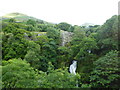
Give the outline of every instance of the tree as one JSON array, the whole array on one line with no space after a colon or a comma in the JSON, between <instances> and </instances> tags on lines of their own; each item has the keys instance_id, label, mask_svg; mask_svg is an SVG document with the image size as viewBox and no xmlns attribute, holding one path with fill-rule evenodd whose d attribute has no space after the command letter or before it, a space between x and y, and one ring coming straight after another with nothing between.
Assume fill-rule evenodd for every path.
<instances>
[{"instance_id":1,"label":"tree","mask_svg":"<svg viewBox=\"0 0 120 90\"><path fill-rule=\"evenodd\" d=\"M28 26L29 25L35 26L36 25L36 21L32 19L29 19L27 22Z\"/></svg>"},{"instance_id":2,"label":"tree","mask_svg":"<svg viewBox=\"0 0 120 90\"><path fill-rule=\"evenodd\" d=\"M60 31L57 29L55 29L51 27L50 27L48 28L47 29L47 34L48 38L49 38L53 39L56 44L59 44L60 38Z\"/></svg>"},{"instance_id":3,"label":"tree","mask_svg":"<svg viewBox=\"0 0 120 90\"><path fill-rule=\"evenodd\" d=\"M70 62L71 58L72 54L71 56L71 51L68 47L60 46L59 48L58 46L57 52L58 50L57 54L58 52L57 61L57 66L58 68L62 68L70 65L67 64Z\"/></svg>"},{"instance_id":4,"label":"tree","mask_svg":"<svg viewBox=\"0 0 120 90\"><path fill-rule=\"evenodd\" d=\"M77 83L78 85L78 79L80 79L80 75L79 74L75 75L71 74L67 71L67 68L62 69L58 69L54 70L54 67L49 61L48 66L49 64L48 71L47 70L48 74L46 73L41 72L41 74L39 82L40 87L45 88L77 88L76 85Z\"/></svg>"},{"instance_id":5,"label":"tree","mask_svg":"<svg viewBox=\"0 0 120 90\"><path fill-rule=\"evenodd\" d=\"M26 53L27 43L28 42L24 39L23 39L21 34L19 32L18 34L20 35L14 35L10 33L8 34L4 34L3 38L1 39L3 39L2 46L2 52L3 58L4 60L8 60L12 58L22 58L23 59Z\"/></svg>"},{"instance_id":6,"label":"tree","mask_svg":"<svg viewBox=\"0 0 120 90\"><path fill-rule=\"evenodd\" d=\"M2 75L2 82L3 80L2 84L3 88L37 88L38 86L38 78L39 76L36 70L35 72L34 69L31 67L30 66L27 62L20 59L11 59L7 61L3 61L3 63L2 70L3 68Z\"/></svg>"},{"instance_id":7,"label":"tree","mask_svg":"<svg viewBox=\"0 0 120 90\"><path fill-rule=\"evenodd\" d=\"M0 64L0 89L2 89L2 66Z\"/></svg>"},{"instance_id":8,"label":"tree","mask_svg":"<svg viewBox=\"0 0 120 90\"><path fill-rule=\"evenodd\" d=\"M28 25L26 28L27 31L34 31L35 30L33 26L32 25Z\"/></svg>"},{"instance_id":9,"label":"tree","mask_svg":"<svg viewBox=\"0 0 120 90\"><path fill-rule=\"evenodd\" d=\"M8 26L4 27L3 30L2 46L3 59L6 60L8 60L12 58L22 58L23 59L26 53L27 43L27 41L24 37L24 33L26 33L28 32L24 29L22 29L20 28L21 24L11 23L12 24L8 24Z\"/></svg>"},{"instance_id":10,"label":"tree","mask_svg":"<svg viewBox=\"0 0 120 90\"><path fill-rule=\"evenodd\" d=\"M72 39L71 44L75 44L75 45L80 43L85 36L85 32L84 29L78 26L74 26L74 30L73 34L74 32Z\"/></svg>"},{"instance_id":11,"label":"tree","mask_svg":"<svg viewBox=\"0 0 120 90\"><path fill-rule=\"evenodd\" d=\"M39 24L37 25L38 31L45 32L47 31L48 26L44 24Z\"/></svg>"},{"instance_id":12,"label":"tree","mask_svg":"<svg viewBox=\"0 0 120 90\"><path fill-rule=\"evenodd\" d=\"M29 63L30 63L31 66L37 69L40 69L40 63L39 65L40 61L39 57L40 55L40 45L35 43L36 42L30 41L29 40L27 50L27 54L26 54L24 59Z\"/></svg>"},{"instance_id":13,"label":"tree","mask_svg":"<svg viewBox=\"0 0 120 90\"><path fill-rule=\"evenodd\" d=\"M118 50L118 16L116 15L114 16L113 16L109 19L99 28L97 32L98 34L97 33L98 37L95 39L97 39L99 48L101 49L97 51L102 55L106 55L105 54L112 50Z\"/></svg>"},{"instance_id":14,"label":"tree","mask_svg":"<svg viewBox=\"0 0 120 90\"><path fill-rule=\"evenodd\" d=\"M120 64L118 55L118 51L115 50L114 52L113 50L111 51L104 56L99 58L99 59L94 62L95 67L91 73L90 79L92 87L100 87L109 88L107 87L112 88L119 88L120 84L119 82L120 78L120 74L119 76L120 70L120 66L119 66Z\"/></svg>"},{"instance_id":15,"label":"tree","mask_svg":"<svg viewBox=\"0 0 120 90\"><path fill-rule=\"evenodd\" d=\"M47 70L48 66L48 62L50 61L56 66L55 64L57 64L56 59L57 61L56 57L57 59L57 47L58 47L55 42L52 38L48 38L46 35L42 35L37 37L37 41L35 41L36 43L40 45L40 52L39 57L40 61L39 66L41 66L40 70L45 71Z\"/></svg>"},{"instance_id":16,"label":"tree","mask_svg":"<svg viewBox=\"0 0 120 90\"><path fill-rule=\"evenodd\" d=\"M74 30L73 26L65 22L62 22L58 24L57 27L61 29L61 30L70 31L70 32Z\"/></svg>"},{"instance_id":17,"label":"tree","mask_svg":"<svg viewBox=\"0 0 120 90\"><path fill-rule=\"evenodd\" d=\"M78 60L78 63L77 72L79 72L82 78L81 78L80 82L82 82L84 84L88 84L89 82L89 77L90 73L92 70L93 66L93 62L96 58L96 54L94 52L97 48L97 43L94 37L94 35L92 35L88 37L86 35L85 30L84 32L85 29L78 26L75 26L75 28L72 40L70 43L71 45L70 47L72 51L72 57L71 57L73 61L73 59Z\"/></svg>"},{"instance_id":18,"label":"tree","mask_svg":"<svg viewBox=\"0 0 120 90\"><path fill-rule=\"evenodd\" d=\"M75 59L78 60L84 60L88 58L90 59L90 56L94 55L93 54L92 50L93 51L95 49L97 49L97 44L94 38L85 37L87 38L83 38L83 41L82 39L81 44L80 42L78 46L79 48L79 52L76 54Z\"/></svg>"},{"instance_id":19,"label":"tree","mask_svg":"<svg viewBox=\"0 0 120 90\"><path fill-rule=\"evenodd\" d=\"M99 27L99 25L93 25L95 26L90 26L87 28L85 28L86 36L90 36L92 33L96 33Z\"/></svg>"},{"instance_id":20,"label":"tree","mask_svg":"<svg viewBox=\"0 0 120 90\"><path fill-rule=\"evenodd\" d=\"M13 22L17 21L13 18L10 18L12 19L9 19L9 22L15 23Z\"/></svg>"}]
</instances>

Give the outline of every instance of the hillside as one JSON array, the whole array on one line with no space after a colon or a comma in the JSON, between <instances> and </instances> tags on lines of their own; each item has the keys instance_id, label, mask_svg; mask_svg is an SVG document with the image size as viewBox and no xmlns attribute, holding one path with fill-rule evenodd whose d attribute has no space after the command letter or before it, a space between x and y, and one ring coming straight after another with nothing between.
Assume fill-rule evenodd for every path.
<instances>
[{"instance_id":1,"label":"hillside","mask_svg":"<svg viewBox=\"0 0 120 90\"><path fill-rule=\"evenodd\" d=\"M28 16L23 14L17 13L10 13L2 17L7 20L2 20L2 33L0 33L2 37L0 38L2 42L0 42L2 45L2 64L0 66L3 70L2 71L3 78L1 83L3 88L81 88L119 88L120 84L120 69L119 65L120 65L118 54L119 53L118 46L118 27L118 15L113 16L109 19L102 25L96 25L88 26L91 24L83 24L87 26L84 26L72 25L65 22L62 22L58 24L44 23L39 23L36 18ZM16 22L20 20L22 22Z\"/></svg>"},{"instance_id":2,"label":"hillside","mask_svg":"<svg viewBox=\"0 0 120 90\"><path fill-rule=\"evenodd\" d=\"M14 13L10 13L3 16L2 17L3 20L6 19L14 18L15 19L18 21L22 21L20 22L26 21L30 19L40 22L48 23L40 19L34 18L36 17L28 16L28 15L16 12Z\"/></svg>"}]
</instances>

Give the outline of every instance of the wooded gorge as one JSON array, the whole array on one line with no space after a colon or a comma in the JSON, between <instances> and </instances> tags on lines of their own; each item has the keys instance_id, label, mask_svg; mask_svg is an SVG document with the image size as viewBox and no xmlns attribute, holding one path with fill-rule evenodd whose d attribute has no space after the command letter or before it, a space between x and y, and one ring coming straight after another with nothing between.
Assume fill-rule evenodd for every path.
<instances>
[{"instance_id":1,"label":"wooded gorge","mask_svg":"<svg viewBox=\"0 0 120 90\"><path fill-rule=\"evenodd\" d=\"M1 36L1 40L0 42L2 46L2 65L0 65L0 68L2 68L2 81L1 83L3 88L119 88L120 84L120 63L118 53L119 53L118 46L118 16L114 15L109 19L102 25L81 26L75 25L74 26L65 22L62 22L58 24L49 23L42 20L32 18L24 20L22 17L18 18L3 18L1 23L2 27ZM69 71L69 67L73 60L77 60L77 66L76 75L71 74ZM78 86L75 85L78 84Z\"/></svg>"}]
</instances>

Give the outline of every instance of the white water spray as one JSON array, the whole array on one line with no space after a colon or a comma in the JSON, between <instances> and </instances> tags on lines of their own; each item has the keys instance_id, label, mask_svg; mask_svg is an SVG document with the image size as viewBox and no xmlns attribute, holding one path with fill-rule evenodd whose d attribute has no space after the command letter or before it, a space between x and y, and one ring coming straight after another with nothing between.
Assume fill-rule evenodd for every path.
<instances>
[{"instance_id":1,"label":"white water spray","mask_svg":"<svg viewBox=\"0 0 120 90\"><path fill-rule=\"evenodd\" d=\"M70 73L76 75L77 62L78 61L73 61L73 63L71 64L69 69Z\"/></svg>"},{"instance_id":2,"label":"white water spray","mask_svg":"<svg viewBox=\"0 0 120 90\"><path fill-rule=\"evenodd\" d=\"M76 75L77 62L78 61L73 61L73 63L71 64L69 69L70 73ZM76 85L78 88L78 83Z\"/></svg>"}]
</instances>

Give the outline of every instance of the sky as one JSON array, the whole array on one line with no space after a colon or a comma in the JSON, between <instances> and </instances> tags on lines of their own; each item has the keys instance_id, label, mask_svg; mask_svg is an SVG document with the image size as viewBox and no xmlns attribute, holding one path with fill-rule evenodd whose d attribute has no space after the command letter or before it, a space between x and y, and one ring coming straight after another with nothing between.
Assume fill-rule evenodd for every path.
<instances>
[{"instance_id":1,"label":"sky","mask_svg":"<svg viewBox=\"0 0 120 90\"><path fill-rule=\"evenodd\" d=\"M66 22L73 25L81 25L85 23L91 23L101 25L108 19L112 17L114 15L118 15L118 4L119 0L1 0L0 11L0 16L2 16L9 13L16 12L22 13L25 14L50 22L55 23Z\"/></svg>"}]
</instances>

